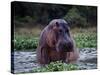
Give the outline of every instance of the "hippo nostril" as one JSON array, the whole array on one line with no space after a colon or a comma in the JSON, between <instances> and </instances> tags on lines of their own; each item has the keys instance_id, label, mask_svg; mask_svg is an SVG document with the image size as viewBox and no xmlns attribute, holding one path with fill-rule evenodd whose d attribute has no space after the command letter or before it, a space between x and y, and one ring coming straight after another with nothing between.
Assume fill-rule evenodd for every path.
<instances>
[{"instance_id":1,"label":"hippo nostril","mask_svg":"<svg viewBox=\"0 0 100 75\"><path fill-rule=\"evenodd\" d=\"M67 48L67 44L65 44L64 43L63 48Z\"/></svg>"},{"instance_id":2,"label":"hippo nostril","mask_svg":"<svg viewBox=\"0 0 100 75\"><path fill-rule=\"evenodd\" d=\"M73 44L70 42L68 43L67 44L67 49L72 49L73 48Z\"/></svg>"},{"instance_id":3,"label":"hippo nostril","mask_svg":"<svg viewBox=\"0 0 100 75\"><path fill-rule=\"evenodd\" d=\"M60 46L62 50L66 50L67 48L67 44L61 44Z\"/></svg>"},{"instance_id":4,"label":"hippo nostril","mask_svg":"<svg viewBox=\"0 0 100 75\"><path fill-rule=\"evenodd\" d=\"M68 52L73 48L73 44L71 42L65 41L60 41L59 43L58 41L57 48L58 51L63 51L67 52L68 50Z\"/></svg>"},{"instance_id":5,"label":"hippo nostril","mask_svg":"<svg viewBox=\"0 0 100 75\"><path fill-rule=\"evenodd\" d=\"M65 49L69 48L72 48L73 46L71 42L68 42L63 44L63 48L67 48Z\"/></svg>"}]
</instances>

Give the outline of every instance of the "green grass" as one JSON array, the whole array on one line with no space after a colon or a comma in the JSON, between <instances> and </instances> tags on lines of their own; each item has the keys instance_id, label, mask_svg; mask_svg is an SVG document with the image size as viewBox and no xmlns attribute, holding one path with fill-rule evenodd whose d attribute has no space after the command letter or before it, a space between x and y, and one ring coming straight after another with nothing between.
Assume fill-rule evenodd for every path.
<instances>
[{"instance_id":1,"label":"green grass","mask_svg":"<svg viewBox=\"0 0 100 75\"><path fill-rule=\"evenodd\" d=\"M48 72L61 71L65 71L78 70L78 66L74 64L70 64L62 63L62 61L55 61L57 62L52 62L44 67L37 68L33 68L33 72Z\"/></svg>"},{"instance_id":2,"label":"green grass","mask_svg":"<svg viewBox=\"0 0 100 75\"><path fill-rule=\"evenodd\" d=\"M23 30L18 30L21 32L16 32L14 38L13 43L14 41L14 46L15 50L21 50L32 49L36 49L39 41L39 37L40 29L38 32L38 28L35 33L34 29L30 31L28 29L26 33L26 30L22 29ZM74 28L76 29L71 30L73 37L75 41L76 47L81 48L86 48L84 47L93 48L93 47L96 48L97 46L97 36L96 29L94 28L83 29L81 28L82 29Z\"/></svg>"}]
</instances>

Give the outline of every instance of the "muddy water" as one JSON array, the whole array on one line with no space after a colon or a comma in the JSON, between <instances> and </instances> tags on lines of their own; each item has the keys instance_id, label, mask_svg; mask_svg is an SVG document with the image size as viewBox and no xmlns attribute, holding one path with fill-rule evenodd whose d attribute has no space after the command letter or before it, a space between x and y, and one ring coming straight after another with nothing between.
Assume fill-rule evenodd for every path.
<instances>
[{"instance_id":1,"label":"muddy water","mask_svg":"<svg viewBox=\"0 0 100 75\"><path fill-rule=\"evenodd\" d=\"M25 73L32 72L32 69L40 66L37 64L36 57L36 52L26 52L16 51L12 54L14 54L14 59L13 57L14 61L14 67L13 65L14 69L14 73ZM86 48L78 50L80 51L80 57L77 62L77 64L80 70L95 69L97 68L97 50L94 48Z\"/></svg>"}]
</instances>

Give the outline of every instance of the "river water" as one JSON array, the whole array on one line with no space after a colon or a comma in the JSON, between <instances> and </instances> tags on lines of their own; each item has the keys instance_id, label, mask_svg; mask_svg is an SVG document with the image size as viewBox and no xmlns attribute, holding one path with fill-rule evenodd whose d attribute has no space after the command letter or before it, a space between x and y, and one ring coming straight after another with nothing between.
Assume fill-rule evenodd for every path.
<instances>
[{"instance_id":1,"label":"river water","mask_svg":"<svg viewBox=\"0 0 100 75\"><path fill-rule=\"evenodd\" d=\"M36 52L32 52L26 51L25 52L21 51L16 51L12 54L15 56L11 58L14 59L13 68L14 68L13 72L16 73L27 73L32 72L33 68L36 68L40 66L37 64L36 57ZM79 49L80 53L80 56L77 63L76 63L78 66L80 70L96 69L97 69L97 49L95 48L81 48L83 49Z\"/></svg>"}]
</instances>

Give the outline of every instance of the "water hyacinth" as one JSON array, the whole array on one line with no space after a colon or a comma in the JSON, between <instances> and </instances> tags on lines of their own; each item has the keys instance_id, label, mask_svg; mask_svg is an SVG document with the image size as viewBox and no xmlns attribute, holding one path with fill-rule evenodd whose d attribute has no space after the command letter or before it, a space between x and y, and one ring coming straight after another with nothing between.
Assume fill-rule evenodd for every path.
<instances>
[{"instance_id":1,"label":"water hyacinth","mask_svg":"<svg viewBox=\"0 0 100 75\"><path fill-rule=\"evenodd\" d=\"M97 34L95 33L78 33L74 35L74 39L77 47L80 48L88 47L89 48L94 48L92 47L96 48L97 46ZM38 44L39 38L38 37L34 37L20 36L15 36L14 41L14 48L17 50L30 49L36 49Z\"/></svg>"},{"instance_id":2,"label":"water hyacinth","mask_svg":"<svg viewBox=\"0 0 100 75\"><path fill-rule=\"evenodd\" d=\"M47 72L60 71L65 71L78 70L79 69L77 65L75 64L68 64L64 63L61 61L55 61L57 62L52 62L44 67L36 68L33 69L33 72Z\"/></svg>"},{"instance_id":3,"label":"water hyacinth","mask_svg":"<svg viewBox=\"0 0 100 75\"><path fill-rule=\"evenodd\" d=\"M97 34L95 33L80 33L74 36L75 42L78 48L85 48L83 47L92 48L96 48L97 46Z\"/></svg>"},{"instance_id":4,"label":"water hyacinth","mask_svg":"<svg viewBox=\"0 0 100 75\"><path fill-rule=\"evenodd\" d=\"M29 49L36 49L38 44L38 39L34 38L28 38L20 37L16 37L14 40L14 49L18 50Z\"/></svg>"}]
</instances>

